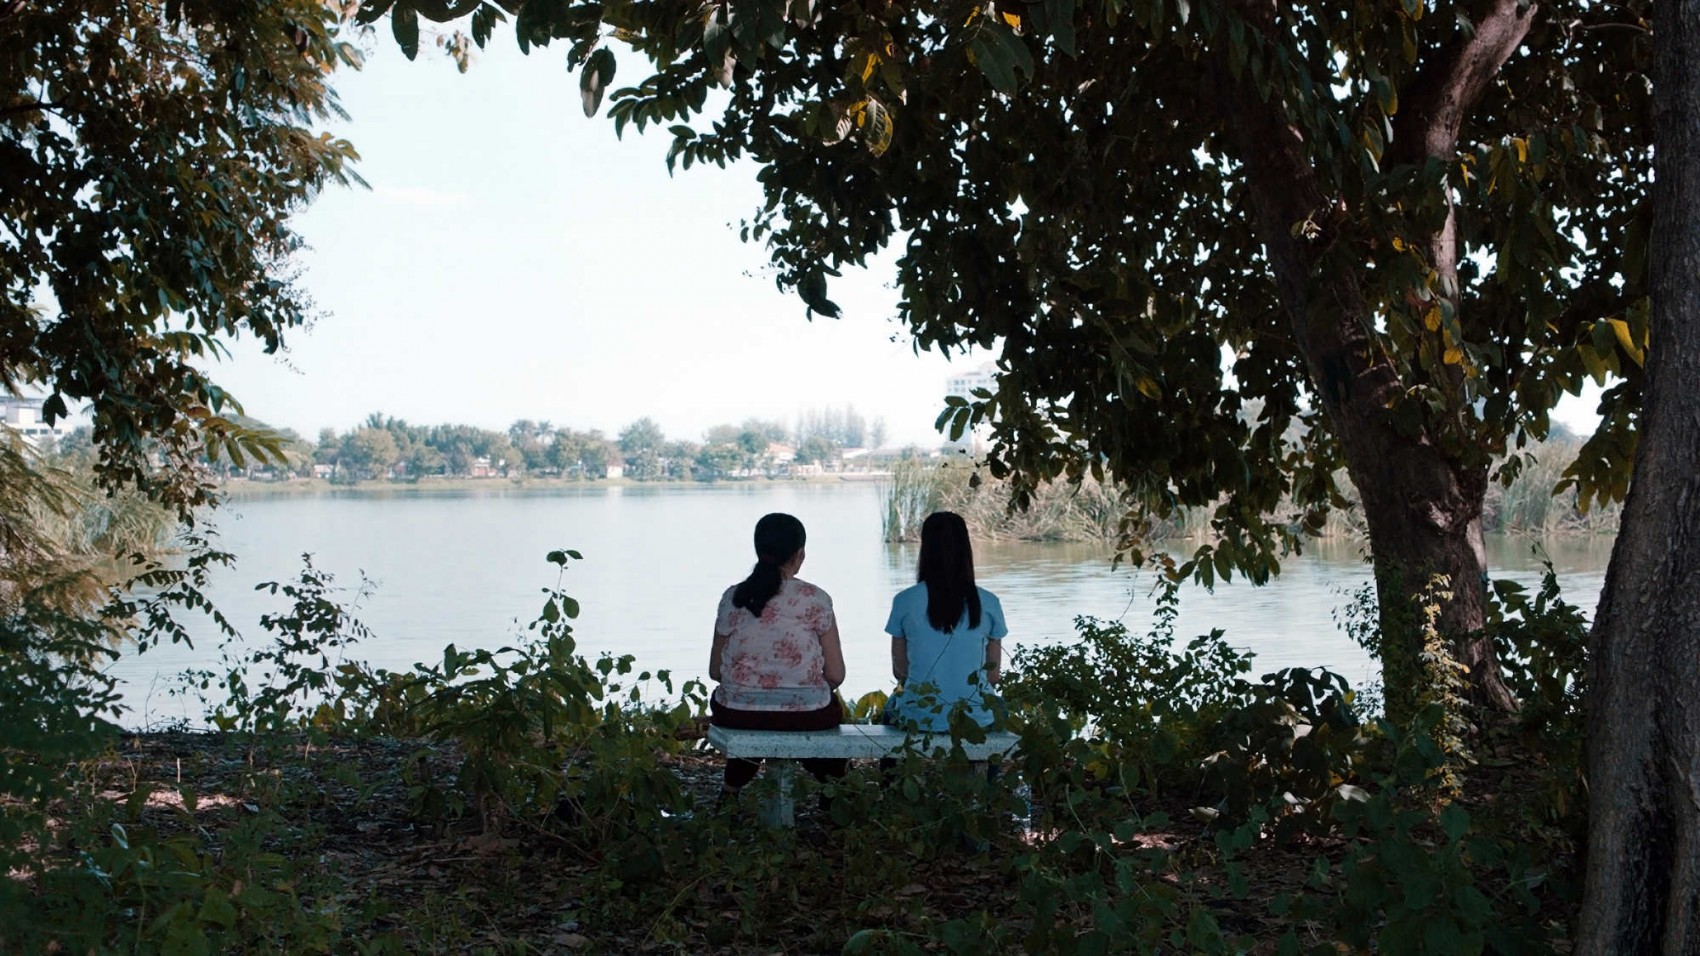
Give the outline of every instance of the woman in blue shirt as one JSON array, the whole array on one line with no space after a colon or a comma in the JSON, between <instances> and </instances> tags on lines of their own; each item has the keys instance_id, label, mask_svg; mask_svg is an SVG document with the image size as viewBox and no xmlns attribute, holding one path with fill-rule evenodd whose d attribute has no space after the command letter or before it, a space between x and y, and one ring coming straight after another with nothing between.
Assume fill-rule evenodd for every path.
<instances>
[{"instance_id":1,"label":"woman in blue shirt","mask_svg":"<svg viewBox=\"0 0 1700 956\"><path fill-rule=\"evenodd\" d=\"M971 543L964 519L952 512L935 512L923 522L917 584L897 594L885 629L892 639L893 675L903 687L887 702L886 721L902 727L937 732L948 730L950 714L959 707L981 727L992 724L1002 655L1001 639L1008 634L999 598L975 584Z\"/></svg>"}]
</instances>

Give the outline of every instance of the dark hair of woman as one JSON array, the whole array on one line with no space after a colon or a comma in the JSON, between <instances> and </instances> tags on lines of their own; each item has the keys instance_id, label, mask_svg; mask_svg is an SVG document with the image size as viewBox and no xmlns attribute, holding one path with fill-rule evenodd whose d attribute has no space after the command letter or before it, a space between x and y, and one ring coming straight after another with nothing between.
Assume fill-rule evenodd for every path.
<instances>
[{"instance_id":1,"label":"dark hair of woman","mask_svg":"<svg viewBox=\"0 0 1700 956\"><path fill-rule=\"evenodd\" d=\"M732 600L733 606L746 610L759 617L770 599L779 591L783 578L780 570L805 544L806 534L803 524L794 516L783 513L769 513L757 521L754 533L754 545L757 556L757 562L748 577L735 588Z\"/></svg>"},{"instance_id":2,"label":"dark hair of woman","mask_svg":"<svg viewBox=\"0 0 1700 956\"><path fill-rule=\"evenodd\" d=\"M981 603L975 582L972 552L968 530L963 519L955 513L941 511L929 515L922 524L920 553L918 563L918 581L926 585L928 596L927 617L930 624L941 633L951 633L961 619L966 608L969 628L978 628L981 616Z\"/></svg>"}]
</instances>

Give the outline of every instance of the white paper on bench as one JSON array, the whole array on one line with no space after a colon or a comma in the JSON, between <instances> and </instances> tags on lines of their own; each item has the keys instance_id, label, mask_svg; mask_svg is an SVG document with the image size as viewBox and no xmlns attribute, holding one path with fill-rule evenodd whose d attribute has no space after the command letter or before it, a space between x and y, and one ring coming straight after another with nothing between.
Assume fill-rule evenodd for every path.
<instances>
[{"instance_id":1,"label":"white paper on bench","mask_svg":"<svg viewBox=\"0 0 1700 956\"><path fill-rule=\"evenodd\" d=\"M826 758L872 759L901 752L909 734L902 729L886 725L848 724L830 730L818 731L781 731L735 730L711 725L707 735L708 742L727 756L751 759L771 758L786 759ZM980 760L1013 752L1018 742L1017 735L1004 731L986 732L986 739L979 743L962 742L963 751L969 759ZM949 751L951 742L948 735L917 735L915 739L921 753L930 755L936 750Z\"/></svg>"}]
</instances>

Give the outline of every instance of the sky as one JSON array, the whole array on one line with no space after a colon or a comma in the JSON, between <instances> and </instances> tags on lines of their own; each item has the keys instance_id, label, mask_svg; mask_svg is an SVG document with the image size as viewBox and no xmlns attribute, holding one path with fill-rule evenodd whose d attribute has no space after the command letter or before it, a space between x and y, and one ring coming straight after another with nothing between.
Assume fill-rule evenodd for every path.
<instances>
[{"instance_id":1,"label":"sky","mask_svg":"<svg viewBox=\"0 0 1700 956\"><path fill-rule=\"evenodd\" d=\"M326 315L312 327L291 334L286 354L265 357L251 340L234 343L232 357L210 371L253 416L311 437L326 426L345 432L374 411L420 424L463 423L501 430L521 417L612 434L641 416L654 418L670 438L699 440L709 427L755 417L792 423L807 409L852 405L869 421L884 418L891 444L934 444L946 378L994 357L917 352L897 316L893 256L831 285L844 317L808 321L800 299L776 289L762 246L740 242L736 226L761 203L754 165L696 168L669 177L663 160L671 139L663 130L617 138L607 117L586 118L562 46L520 55L509 32L500 32L464 76L435 48L409 64L384 32L371 38L366 69L339 73L334 84L351 119L330 128L353 142L363 158L355 168L372 188L329 188L296 221L308 245L300 260L303 284ZM1567 400L1554 416L1584 434L1594 429L1593 399ZM613 87L634 81L635 65L628 61Z\"/></svg>"},{"instance_id":2,"label":"sky","mask_svg":"<svg viewBox=\"0 0 1700 956\"><path fill-rule=\"evenodd\" d=\"M853 405L869 422L884 417L891 442L934 444L946 377L991 360L991 355L917 354L897 315L892 265L837 280L830 291L844 318L807 320L801 299L776 289L762 246L740 242L736 228L761 202L754 166L694 168L669 178L663 161L671 138L663 131L617 139L606 117L586 118L562 47L519 55L509 33L500 33L465 76L435 49L407 63L384 34L374 38L365 70L339 73L335 85L352 121L331 126L362 154L356 169L372 188L328 188L296 222L309 247L301 257L302 282L326 316L288 339L287 355L265 357L254 342L240 342L212 374L255 417L312 437L324 426L347 431L373 411L423 424L450 422L502 429L521 417L611 433L642 416L653 417L670 437L697 440L710 426L757 417L793 424L805 409Z\"/></svg>"}]
</instances>

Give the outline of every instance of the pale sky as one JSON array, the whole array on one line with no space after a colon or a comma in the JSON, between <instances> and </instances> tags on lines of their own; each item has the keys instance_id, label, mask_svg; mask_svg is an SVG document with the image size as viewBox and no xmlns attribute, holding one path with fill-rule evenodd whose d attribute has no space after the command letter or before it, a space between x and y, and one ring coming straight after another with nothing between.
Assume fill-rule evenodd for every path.
<instances>
[{"instance_id":1,"label":"pale sky","mask_svg":"<svg viewBox=\"0 0 1700 956\"><path fill-rule=\"evenodd\" d=\"M287 356L267 357L250 341L235 343L233 357L211 372L254 416L313 438L322 426L348 430L374 410L421 424L463 423L499 429L522 417L613 433L640 416L652 416L670 437L697 440L713 425L757 417L794 421L806 408L854 406L870 421L883 416L892 442L932 445L946 378L993 358L915 353L897 315L891 257L867 272L835 280L830 291L845 317L807 321L800 298L776 291L762 246L739 242L736 225L761 202L753 166L694 168L669 178L663 160L671 138L662 130L616 138L607 117L585 118L563 46L520 55L504 30L465 76L434 48L409 64L380 31L365 70L339 73L335 84L353 121L332 128L353 141L363 158L356 168L373 189L328 189L297 221L311 248L302 256L303 283L328 317L290 336ZM1584 432L1593 430L1592 401L1569 400L1556 416ZM642 78L628 60L614 88Z\"/></svg>"},{"instance_id":2,"label":"pale sky","mask_svg":"<svg viewBox=\"0 0 1700 956\"><path fill-rule=\"evenodd\" d=\"M776 290L762 246L739 242L736 228L761 202L753 167L692 169L669 179L663 161L671 139L662 131L616 139L610 120L583 116L576 77L565 70L565 47L521 56L505 31L466 76L433 49L410 64L380 35L365 71L339 73L335 84L353 121L333 128L354 142L363 159L356 168L373 189L328 189L297 222L311 249L302 257L303 283L328 317L311 329L292 333L282 362L244 341L211 373L257 417L313 437L321 426L349 429L374 410L422 424L453 422L501 429L520 417L614 432L642 415L655 418L670 437L697 440L713 425L757 417L794 421L806 408L854 406L869 422L883 416L892 442L939 443L931 424L941 407L946 377L992 358L915 354L896 313L893 266L837 280L830 291L845 317L807 321L801 299Z\"/></svg>"}]
</instances>

